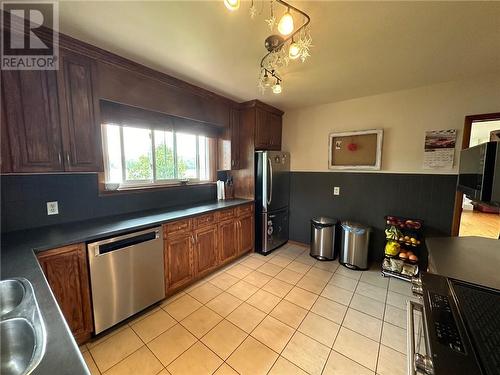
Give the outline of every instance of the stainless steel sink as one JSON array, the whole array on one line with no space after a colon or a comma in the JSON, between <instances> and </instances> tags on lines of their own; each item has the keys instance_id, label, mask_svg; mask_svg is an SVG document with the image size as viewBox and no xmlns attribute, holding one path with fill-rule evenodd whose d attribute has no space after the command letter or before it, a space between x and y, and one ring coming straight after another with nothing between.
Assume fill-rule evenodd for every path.
<instances>
[{"instance_id":1,"label":"stainless steel sink","mask_svg":"<svg viewBox=\"0 0 500 375\"><path fill-rule=\"evenodd\" d=\"M31 283L25 279L20 278L0 281L0 373L3 375L21 375L30 374L40 362L45 352L46 338L45 326L33 290Z\"/></svg>"}]
</instances>

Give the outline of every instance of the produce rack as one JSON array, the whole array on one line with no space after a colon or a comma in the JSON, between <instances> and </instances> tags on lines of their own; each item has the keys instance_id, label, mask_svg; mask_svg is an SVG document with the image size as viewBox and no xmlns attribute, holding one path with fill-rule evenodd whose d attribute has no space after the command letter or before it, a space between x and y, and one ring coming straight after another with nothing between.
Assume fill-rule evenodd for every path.
<instances>
[{"instance_id":1,"label":"produce rack","mask_svg":"<svg viewBox=\"0 0 500 375\"><path fill-rule=\"evenodd\" d=\"M418 276L419 272L419 262L421 254L421 246L423 242L423 238L422 234L423 228L423 221L416 219L407 218L395 216L385 216L385 233L386 239L384 249L384 259L382 265L382 275L386 277L394 277L406 281L411 281L412 277Z\"/></svg>"}]
</instances>

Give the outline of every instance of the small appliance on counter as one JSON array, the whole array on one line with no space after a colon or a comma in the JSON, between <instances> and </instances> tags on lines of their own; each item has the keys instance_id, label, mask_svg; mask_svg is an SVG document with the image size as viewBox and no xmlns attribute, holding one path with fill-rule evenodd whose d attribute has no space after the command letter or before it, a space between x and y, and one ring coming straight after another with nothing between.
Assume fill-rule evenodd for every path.
<instances>
[{"instance_id":1,"label":"small appliance on counter","mask_svg":"<svg viewBox=\"0 0 500 375\"><path fill-rule=\"evenodd\" d=\"M259 151L255 153L255 174L256 178L255 185L256 216L255 225L255 250L265 255L287 242L289 235L289 213L290 169L290 155L288 152L276 151Z\"/></svg>"},{"instance_id":2,"label":"small appliance on counter","mask_svg":"<svg viewBox=\"0 0 500 375\"><path fill-rule=\"evenodd\" d=\"M385 216L385 232L386 240L384 252L384 259L382 265L382 274L385 276L395 277L406 281L410 281L412 277L416 277L420 271L418 265L423 239L422 233L423 227L423 221L415 219L404 218L395 216Z\"/></svg>"}]
</instances>

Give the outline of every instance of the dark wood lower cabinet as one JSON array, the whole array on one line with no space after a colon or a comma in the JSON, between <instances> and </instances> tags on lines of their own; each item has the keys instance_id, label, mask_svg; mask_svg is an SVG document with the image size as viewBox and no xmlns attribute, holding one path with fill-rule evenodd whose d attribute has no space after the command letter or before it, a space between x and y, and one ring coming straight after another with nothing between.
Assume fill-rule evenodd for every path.
<instances>
[{"instance_id":1,"label":"dark wood lower cabinet","mask_svg":"<svg viewBox=\"0 0 500 375\"><path fill-rule=\"evenodd\" d=\"M233 219L219 223L219 252L220 260L223 262L235 257L237 253L236 223Z\"/></svg>"},{"instance_id":2,"label":"dark wood lower cabinet","mask_svg":"<svg viewBox=\"0 0 500 375\"><path fill-rule=\"evenodd\" d=\"M217 249L218 242L217 235L217 225L211 225L207 227L195 230L194 235L194 250L195 270L196 276L203 276L209 272L218 265L219 259Z\"/></svg>"},{"instance_id":3,"label":"dark wood lower cabinet","mask_svg":"<svg viewBox=\"0 0 500 375\"><path fill-rule=\"evenodd\" d=\"M249 251L253 249L254 245L254 219L253 215L247 215L249 216L239 217L236 223L237 229L237 245L238 245L237 249L238 255Z\"/></svg>"},{"instance_id":4,"label":"dark wood lower cabinet","mask_svg":"<svg viewBox=\"0 0 500 375\"><path fill-rule=\"evenodd\" d=\"M80 344L88 340L93 332L93 320L91 306L90 287L89 282L85 244L81 243L50 250L42 252L37 255L38 259L53 293L70 328L77 342Z\"/></svg>"},{"instance_id":5,"label":"dark wood lower cabinet","mask_svg":"<svg viewBox=\"0 0 500 375\"><path fill-rule=\"evenodd\" d=\"M194 276L193 261L193 245L194 239L191 231L187 232L168 236L165 242L165 266L166 288L167 291L176 289L191 281Z\"/></svg>"}]
</instances>

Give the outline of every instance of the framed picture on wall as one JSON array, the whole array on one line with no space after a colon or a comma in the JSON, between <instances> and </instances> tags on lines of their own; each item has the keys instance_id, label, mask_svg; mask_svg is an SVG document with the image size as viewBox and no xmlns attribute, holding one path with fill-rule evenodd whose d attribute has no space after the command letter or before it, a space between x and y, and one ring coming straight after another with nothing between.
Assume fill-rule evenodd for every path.
<instances>
[{"instance_id":1,"label":"framed picture on wall","mask_svg":"<svg viewBox=\"0 0 500 375\"><path fill-rule=\"evenodd\" d=\"M329 138L329 169L336 170L346 170L350 169L365 170L381 170L381 165L383 129L370 130L334 133L330 133Z\"/></svg>"}]
</instances>

